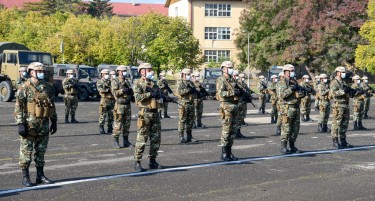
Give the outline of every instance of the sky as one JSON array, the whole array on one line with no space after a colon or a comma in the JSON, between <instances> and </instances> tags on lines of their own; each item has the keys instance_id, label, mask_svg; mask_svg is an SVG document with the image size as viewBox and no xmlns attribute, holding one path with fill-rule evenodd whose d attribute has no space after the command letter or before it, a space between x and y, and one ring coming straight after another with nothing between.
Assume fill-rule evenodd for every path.
<instances>
[{"instance_id":1,"label":"sky","mask_svg":"<svg viewBox=\"0 0 375 201\"><path fill-rule=\"evenodd\" d=\"M164 4L166 0L133 0L137 3L143 3L158 4ZM134 1L130 0L111 0L111 2L122 2L131 3Z\"/></svg>"}]
</instances>

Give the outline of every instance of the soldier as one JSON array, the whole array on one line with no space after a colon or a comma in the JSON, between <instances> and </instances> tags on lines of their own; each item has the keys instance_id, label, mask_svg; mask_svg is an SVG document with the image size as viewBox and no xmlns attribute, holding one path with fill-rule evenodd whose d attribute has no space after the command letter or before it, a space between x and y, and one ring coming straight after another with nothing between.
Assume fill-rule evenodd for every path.
<instances>
[{"instance_id":1,"label":"soldier","mask_svg":"<svg viewBox=\"0 0 375 201\"><path fill-rule=\"evenodd\" d=\"M267 93L270 94L271 98L270 98L272 106L271 115L271 124L276 124L276 121L278 117L277 102L277 98L276 87L277 81L278 83L277 75L272 75L271 78L272 82L269 84Z\"/></svg>"},{"instance_id":2,"label":"soldier","mask_svg":"<svg viewBox=\"0 0 375 201\"><path fill-rule=\"evenodd\" d=\"M290 64L283 65L284 79L280 80L278 84L277 93L280 99L282 106L282 113L281 111L282 119L281 142L281 153L283 154L296 153L300 151L295 147L295 142L298 136L299 131L300 127L300 104L301 100L304 96L304 94L301 90L297 82L294 78L295 77L294 66ZM287 146L289 140L289 151Z\"/></svg>"},{"instance_id":3,"label":"soldier","mask_svg":"<svg viewBox=\"0 0 375 201\"><path fill-rule=\"evenodd\" d=\"M313 88L309 82L309 76L307 75L305 75L301 78L303 78L302 82L299 85L306 89L305 95L301 100L301 120L305 122L311 120L309 114L310 116L311 108L311 95L314 94L315 94Z\"/></svg>"},{"instance_id":4,"label":"soldier","mask_svg":"<svg viewBox=\"0 0 375 201\"><path fill-rule=\"evenodd\" d=\"M240 98L240 102L242 105L240 104L239 109L241 120L241 125L247 125L244 120L246 118L247 112L247 101L246 104L243 104L244 101L243 98ZM252 94L253 93L254 93L253 91L249 89L245 82L245 75L246 74L243 73L239 74L239 79L238 81L241 86L245 89ZM238 134L237 137L239 137ZM244 135L243 137L245 137Z\"/></svg>"},{"instance_id":5,"label":"soldier","mask_svg":"<svg viewBox=\"0 0 375 201\"><path fill-rule=\"evenodd\" d=\"M109 75L110 73L111 83L117 76L117 75L116 71L112 71L114 70L110 71L110 72Z\"/></svg>"},{"instance_id":6,"label":"soldier","mask_svg":"<svg viewBox=\"0 0 375 201\"><path fill-rule=\"evenodd\" d=\"M362 119L364 112L364 108L365 92L361 86L360 82L360 78L358 75L354 75L352 79L353 79L353 83L351 87L352 89L356 90L353 99L353 116L354 130L363 130L367 129L362 125Z\"/></svg>"},{"instance_id":7,"label":"soldier","mask_svg":"<svg viewBox=\"0 0 375 201\"><path fill-rule=\"evenodd\" d=\"M196 142L198 140L195 140L192 136L192 130L194 118L194 99L197 94L194 83L190 80L191 76L190 75L190 70L188 69L183 69L181 72L181 80L177 85L177 90L178 94L180 97L181 104L179 108L179 115L178 130L180 139L180 143L192 142ZM186 128L187 137L185 141L184 136L185 126Z\"/></svg>"},{"instance_id":8,"label":"soldier","mask_svg":"<svg viewBox=\"0 0 375 201\"><path fill-rule=\"evenodd\" d=\"M349 115L349 98L350 98L349 94L351 90L349 86L345 83L343 79L345 79L346 75L346 71L345 67L339 67L335 68L335 78L331 81L330 86L330 95L333 99L333 118L332 125L331 134L333 141L333 146L339 149L350 147L354 147L348 143L347 144L346 137L346 131L348 127L350 113ZM338 139L338 138L340 138L340 144Z\"/></svg>"},{"instance_id":9,"label":"soldier","mask_svg":"<svg viewBox=\"0 0 375 201\"><path fill-rule=\"evenodd\" d=\"M315 97L314 105L315 111L319 111L320 110L319 97L317 94ZM313 82L314 90L316 91L318 90L318 86L321 81L320 82L320 78L318 74L317 76L313 77L315 78L314 84Z\"/></svg>"},{"instance_id":10,"label":"soldier","mask_svg":"<svg viewBox=\"0 0 375 201\"><path fill-rule=\"evenodd\" d=\"M113 131L113 116L114 102L114 98L111 91L111 83L109 74L109 70L105 69L104 68L101 72L101 79L97 81L97 88L101 98L99 106L99 130L100 134L105 134L104 126L105 122L106 117L108 121L108 132L110 135Z\"/></svg>"},{"instance_id":11,"label":"soldier","mask_svg":"<svg viewBox=\"0 0 375 201\"><path fill-rule=\"evenodd\" d=\"M152 70L151 64L147 63L143 63L138 67L138 71L142 77L136 81L133 88L134 88L136 103L140 110L139 109L137 124L138 129L135 150L135 170L140 172L145 171L141 165L141 161L142 157L148 137L150 137L149 164L150 169L157 169L162 167L156 162L157 152L159 150L161 137L161 127L160 118L158 112L158 105L157 101L161 96L159 87L152 81L154 78L154 73Z\"/></svg>"},{"instance_id":12,"label":"soldier","mask_svg":"<svg viewBox=\"0 0 375 201\"><path fill-rule=\"evenodd\" d=\"M35 149L34 159L37 172L36 180L36 184L47 183L53 183L44 174L43 168L45 164L44 156L47 148L49 137L49 133L54 134L57 130L57 116L54 103L51 85L44 81L44 71L45 69L43 64L38 62L33 62L28 66L27 71L31 77L23 84L19 86L16 96L15 113L15 120L18 127L18 133L21 137L20 142L20 153L19 164L23 174L23 179L22 183L26 188L34 185L30 180L29 169L32 159L33 146ZM51 125L49 128L49 121L51 121Z\"/></svg>"},{"instance_id":13,"label":"soldier","mask_svg":"<svg viewBox=\"0 0 375 201\"><path fill-rule=\"evenodd\" d=\"M259 77L259 82L257 86L259 91L259 114L265 114L266 97L267 89L267 84L264 76L262 75L260 76Z\"/></svg>"},{"instance_id":14,"label":"soldier","mask_svg":"<svg viewBox=\"0 0 375 201\"><path fill-rule=\"evenodd\" d=\"M17 78L16 85L17 90L27 79L27 71L26 67L23 67L19 68L19 78Z\"/></svg>"},{"instance_id":15,"label":"soldier","mask_svg":"<svg viewBox=\"0 0 375 201\"><path fill-rule=\"evenodd\" d=\"M65 113L65 123L69 123L68 119L69 117L69 112L71 116L71 123L78 123L78 122L75 118L75 113L78 106L78 99L79 81L75 76L75 75L74 71L70 69L71 70L67 70L66 75L67 78L63 80L64 95Z\"/></svg>"},{"instance_id":16,"label":"soldier","mask_svg":"<svg viewBox=\"0 0 375 201\"><path fill-rule=\"evenodd\" d=\"M246 117L247 107L248 100L244 97L244 94L241 94L241 95L238 102L238 111L237 109L238 114L234 116L239 117L237 118L236 119L236 127L235 125L236 133L235 138L247 138L241 132L241 128L244 122L244 118ZM234 70L233 74L233 78L236 82L238 86L239 85L248 92L250 92L245 82L242 82L238 71L236 70Z\"/></svg>"},{"instance_id":17,"label":"soldier","mask_svg":"<svg viewBox=\"0 0 375 201\"><path fill-rule=\"evenodd\" d=\"M170 118L167 111L168 111L168 102L165 97L167 97L170 95L168 94L173 94L173 92L170 88L168 84L167 80L165 80L165 73L160 73L159 75L159 79L157 83L157 84L160 88L163 97L162 101L159 102L159 115L161 119L162 117L162 108L164 113L164 118Z\"/></svg>"},{"instance_id":18,"label":"soldier","mask_svg":"<svg viewBox=\"0 0 375 201\"><path fill-rule=\"evenodd\" d=\"M276 127L277 125L276 130L276 134L274 135L281 135L281 130L282 120L281 116L282 118L281 112L283 109L283 105L281 100L277 94L276 92L277 100L277 104L276 102L277 110L277 116ZM276 84L276 91L277 93L277 88L278 90L280 80L284 79L284 72L281 72L278 74L279 80Z\"/></svg>"},{"instance_id":19,"label":"soldier","mask_svg":"<svg viewBox=\"0 0 375 201\"><path fill-rule=\"evenodd\" d=\"M368 116L368 113L370 105L370 100L373 95L373 93L375 93L374 89L368 85L368 78L367 76L363 76L362 78L362 82L361 86L365 92L364 109L364 114L363 119L365 119L372 118Z\"/></svg>"},{"instance_id":20,"label":"soldier","mask_svg":"<svg viewBox=\"0 0 375 201\"><path fill-rule=\"evenodd\" d=\"M121 133L123 137L123 147L129 147L134 145L129 142L128 135L129 137L129 130L131 122L131 102L134 97L134 93L130 83L126 78L127 74L127 71L131 71L125 66L121 65L116 68L118 74L118 78L113 78L113 81L111 83L111 90L115 99L114 116L114 132L113 137L114 139L113 146L120 149L119 141L119 137Z\"/></svg>"},{"instance_id":21,"label":"soldier","mask_svg":"<svg viewBox=\"0 0 375 201\"><path fill-rule=\"evenodd\" d=\"M321 80L320 81L316 88L317 89L316 98L320 99L319 104L319 110L320 112L318 124L318 132L331 132L327 125L329 117L330 107L330 98L329 91L330 91L328 78L327 74L322 74L319 76Z\"/></svg>"},{"instance_id":22,"label":"soldier","mask_svg":"<svg viewBox=\"0 0 375 201\"><path fill-rule=\"evenodd\" d=\"M202 85L200 81L200 74L197 72L193 74L192 75L193 80L192 81L195 86L195 87L198 92L199 93L195 96L194 97L194 123L193 121L194 128L198 127L199 128L205 128L205 125L203 124L202 123L203 105L203 101L206 95L208 95L207 91L205 89Z\"/></svg>"},{"instance_id":23,"label":"soldier","mask_svg":"<svg viewBox=\"0 0 375 201\"><path fill-rule=\"evenodd\" d=\"M232 149L233 141L235 137L237 131L235 127L236 125L236 120L238 112L238 101L241 94L240 90L235 88L236 82L232 77L233 73L233 63L229 61L224 61L221 65L223 75L216 80L216 98L221 102L219 110L221 115L223 124L221 138L222 151L221 158L224 161L231 161L239 159L232 154Z\"/></svg>"}]
</instances>

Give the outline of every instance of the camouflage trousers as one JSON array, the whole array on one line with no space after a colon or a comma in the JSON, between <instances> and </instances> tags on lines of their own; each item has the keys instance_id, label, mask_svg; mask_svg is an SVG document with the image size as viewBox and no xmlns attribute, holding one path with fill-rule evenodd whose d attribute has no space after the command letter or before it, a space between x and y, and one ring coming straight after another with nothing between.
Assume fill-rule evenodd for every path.
<instances>
[{"instance_id":1,"label":"camouflage trousers","mask_svg":"<svg viewBox=\"0 0 375 201\"><path fill-rule=\"evenodd\" d=\"M220 106L219 110L221 114L223 127L222 126L221 142L222 146L231 146L233 145L233 141L235 137L237 130L236 126L237 124L236 120L238 120L238 108L237 104L233 104L228 102L222 102Z\"/></svg>"},{"instance_id":2,"label":"camouflage trousers","mask_svg":"<svg viewBox=\"0 0 375 201\"><path fill-rule=\"evenodd\" d=\"M277 111L277 119L276 126L281 126L282 124L282 117L281 112L283 111L283 107L282 107L283 105L278 102L276 103Z\"/></svg>"},{"instance_id":3,"label":"camouflage trousers","mask_svg":"<svg viewBox=\"0 0 375 201\"><path fill-rule=\"evenodd\" d=\"M129 136L129 130L131 122L131 105L129 104L117 104L116 102L115 106L113 116L114 114L114 132L112 135L113 137L118 138L121 133L124 136Z\"/></svg>"},{"instance_id":4,"label":"camouflage trousers","mask_svg":"<svg viewBox=\"0 0 375 201\"><path fill-rule=\"evenodd\" d=\"M70 95L66 95L64 96L65 112L65 116L69 116L70 113L72 115L70 116L75 116L75 113L78 106L78 98L79 97Z\"/></svg>"},{"instance_id":5,"label":"camouflage trousers","mask_svg":"<svg viewBox=\"0 0 375 201\"><path fill-rule=\"evenodd\" d=\"M270 113L271 117L276 117L276 118L278 117L278 113L277 102L275 99L271 99L271 115Z\"/></svg>"},{"instance_id":6,"label":"camouflage trousers","mask_svg":"<svg viewBox=\"0 0 375 201\"><path fill-rule=\"evenodd\" d=\"M309 95L301 99L301 113L306 115L310 115L311 109L311 96Z\"/></svg>"},{"instance_id":7,"label":"camouflage trousers","mask_svg":"<svg viewBox=\"0 0 375 201\"><path fill-rule=\"evenodd\" d=\"M319 96L315 96L314 107L315 108L319 108L320 106L320 102L321 100L317 97Z\"/></svg>"},{"instance_id":8,"label":"camouflage trousers","mask_svg":"<svg viewBox=\"0 0 375 201\"><path fill-rule=\"evenodd\" d=\"M159 103L159 110L158 108L159 113L161 113L163 109L164 115L167 115L168 113L168 102L167 101L163 101L163 103Z\"/></svg>"},{"instance_id":9,"label":"camouflage trousers","mask_svg":"<svg viewBox=\"0 0 375 201\"><path fill-rule=\"evenodd\" d=\"M201 99L194 99L194 110L195 112L194 117L194 121L201 123L203 111L203 100Z\"/></svg>"},{"instance_id":10,"label":"camouflage trousers","mask_svg":"<svg viewBox=\"0 0 375 201\"><path fill-rule=\"evenodd\" d=\"M332 109L333 114L331 115L333 116L332 123L331 134L332 138L338 138L338 137L342 138L346 138L346 133L348 126L350 114L349 111L349 105L347 104L343 104L335 103Z\"/></svg>"},{"instance_id":11,"label":"camouflage trousers","mask_svg":"<svg viewBox=\"0 0 375 201\"><path fill-rule=\"evenodd\" d=\"M194 104L191 102L185 102L187 103L182 103L182 106L179 106L179 115L178 130L180 137L183 137L185 131L185 127L187 132L191 132L192 130L194 119Z\"/></svg>"},{"instance_id":12,"label":"camouflage trousers","mask_svg":"<svg viewBox=\"0 0 375 201\"><path fill-rule=\"evenodd\" d=\"M362 118L364 114L364 101L362 100L357 99L353 99L353 121L362 121Z\"/></svg>"},{"instance_id":13,"label":"camouflage trousers","mask_svg":"<svg viewBox=\"0 0 375 201\"><path fill-rule=\"evenodd\" d=\"M102 98L100 101L99 108L99 126L101 126L105 124L105 120L107 117L108 123L108 125L112 125L113 123L113 113L115 100L113 99Z\"/></svg>"},{"instance_id":14,"label":"camouflage trousers","mask_svg":"<svg viewBox=\"0 0 375 201\"><path fill-rule=\"evenodd\" d=\"M238 111L239 115L237 116L239 116L238 123L239 123L238 127L242 127L240 126L245 123L244 119L246 118L247 112L247 102L240 101L238 105Z\"/></svg>"},{"instance_id":15,"label":"camouflage trousers","mask_svg":"<svg viewBox=\"0 0 375 201\"><path fill-rule=\"evenodd\" d=\"M41 123L37 125L33 124L34 128L29 129L29 125L28 128L28 136L24 137L21 137L20 142L20 151L19 164L22 170L23 169L29 167L32 161L32 153L34 148L35 150L34 156L35 166L38 167L43 167L45 163L44 156L47 149L49 138L49 121L47 118L43 120L41 118L40 122Z\"/></svg>"},{"instance_id":16,"label":"camouflage trousers","mask_svg":"<svg viewBox=\"0 0 375 201\"><path fill-rule=\"evenodd\" d=\"M135 148L135 153L134 155L135 161L141 161L142 157L148 138L150 138L150 142L149 157L151 159L155 159L158 155L157 151L159 150L161 139L161 124L159 115L157 111L153 112L144 112L144 109L140 109L142 110L138 113L137 127L138 127L136 143Z\"/></svg>"},{"instance_id":17,"label":"camouflage trousers","mask_svg":"<svg viewBox=\"0 0 375 201\"><path fill-rule=\"evenodd\" d=\"M266 102L266 95L262 93L260 94L259 95L259 100L258 107L261 108L265 108Z\"/></svg>"},{"instance_id":18,"label":"camouflage trousers","mask_svg":"<svg viewBox=\"0 0 375 201\"><path fill-rule=\"evenodd\" d=\"M319 118L319 122L317 123L324 125L328 123L329 116L330 110L330 102L326 100L322 100L320 101L319 110L320 111Z\"/></svg>"},{"instance_id":19,"label":"camouflage trousers","mask_svg":"<svg viewBox=\"0 0 375 201\"><path fill-rule=\"evenodd\" d=\"M369 110L371 97L366 97L364 101L364 112L367 113L368 113Z\"/></svg>"},{"instance_id":20,"label":"camouflage trousers","mask_svg":"<svg viewBox=\"0 0 375 201\"><path fill-rule=\"evenodd\" d=\"M296 141L297 138L299 133L300 125L300 110L298 105L283 105L283 110L281 114L282 116L281 138L281 141Z\"/></svg>"}]
</instances>

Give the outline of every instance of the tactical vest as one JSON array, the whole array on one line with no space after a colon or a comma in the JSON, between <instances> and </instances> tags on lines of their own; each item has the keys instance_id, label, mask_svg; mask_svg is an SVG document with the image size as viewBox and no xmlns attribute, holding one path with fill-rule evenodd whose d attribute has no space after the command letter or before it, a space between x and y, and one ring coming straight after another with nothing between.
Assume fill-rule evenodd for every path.
<instances>
[{"instance_id":1,"label":"tactical vest","mask_svg":"<svg viewBox=\"0 0 375 201\"><path fill-rule=\"evenodd\" d=\"M154 98L150 98L142 101L136 101L136 105L141 108L152 109L158 109L158 105L159 105L156 99ZM146 83L145 82L146 86L145 88L144 85L142 85L142 83L137 82L137 84L143 86L141 87L142 89L142 93L151 93L156 91L155 87L154 89L154 83L152 82Z\"/></svg>"},{"instance_id":2,"label":"tactical vest","mask_svg":"<svg viewBox=\"0 0 375 201\"><path fill-rule=\"evenodd\" d=\"M182 101L193 101L193 100L195 96L195 94L190 93L182 95L178 93ZM190 83L191 82L184 82L182 79L181 82L183 86L184 84L184 88L188 88L189 85L191 88L195 88L195 85Z\"/></svg>"},{"instance_id":3,"label":"tactical vest","mask_svg":"<svg viewBox=\"0 0 375 201\"><path fill-rule=\"evenodd\" d=\"M29 115L32 115L38 118L52 118L55 112L55 106L48 94L48 91L46 91L46 88L41 91L39 91L33 86L32 85L30 81L25 82L26 87L32 91L33 96L30 99L30 94L27 95L27 110L26 110Z\"/></svg>"},{"instance_id":4,"label":"tactical vest","mask_svg":"<svg viewBox=\"0 0 375 201\"><path fill-rule=\"evenodd\" d=\"M73 95L73 96L77 94L78 94L78 89L77 91L76 87L72 87L68 88L63 90L65 90L65 94L68 95ZM72 80L68 80L69 83L74 84ZM71 77L70 79L72 79Z\"/></svg>"}]
</instances>

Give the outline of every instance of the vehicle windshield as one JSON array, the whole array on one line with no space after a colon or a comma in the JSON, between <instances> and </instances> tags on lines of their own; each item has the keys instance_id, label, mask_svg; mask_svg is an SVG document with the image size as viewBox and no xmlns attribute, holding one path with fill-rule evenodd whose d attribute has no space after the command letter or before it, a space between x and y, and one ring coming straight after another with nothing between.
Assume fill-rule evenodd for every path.
<instances>
[{"instance_id":1,"label":"vehicle windshield","mask_svg":"<svg viewBox=\"0 0 375 201\"><path fill-rule=\"evenodd\" d=\"M44 53L26 52L19 52L19 64L29 64L33 62L40 62L46 65L52 65L52 58L50 54L48 53Z\"/></svg>"},{"instance_id":2,"label":"vehicle windshield","mask_svg":"<svg viewBox=\"0 0 375 201\"><path fill-rule=\"evenodd\" d=\"M131 71L133 79L137 79L141 77L141 75L139 74L137 69L131 69Z\"/></svg>"},{"instance_id":3,"label":"vehicle windshield","mask_svg":"<svg viewBox=\"0 0 375 201\"><path fill-rule=\"evenodd\" d=\"M79 79L84 79L88 77L89 76L91 78L97 78L98 76L98 72L96 68L79 68Z\"/></svg>"},{"instance_id":4,"label":"vehicle windshield","mask_svg":"<svg viewBox=\"0 0 375 201\"><path fill-rule=\"evenodd\" d=\"M212 71L207 70L205 73L205 78L208 79L216 79L222 76L222 73L221 68L220 70L216 70Z\"/></svg>"}]
</instances>

